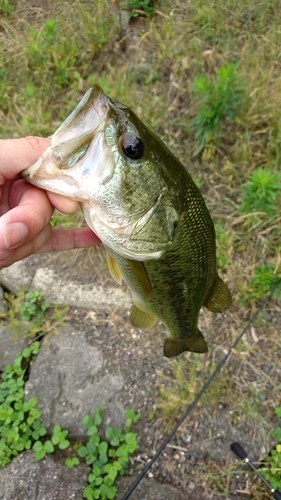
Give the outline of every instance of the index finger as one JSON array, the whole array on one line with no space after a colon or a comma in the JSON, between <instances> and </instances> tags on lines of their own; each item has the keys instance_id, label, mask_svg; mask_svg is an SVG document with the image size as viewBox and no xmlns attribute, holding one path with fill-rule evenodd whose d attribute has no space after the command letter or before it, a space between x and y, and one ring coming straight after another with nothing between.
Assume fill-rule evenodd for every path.
<instances>
[{"instance_id":1,"label":"index finger","mask_svg":"<svg viewBox=\"0 0 281 500\"><path fill-rule=\"evenodd\" d=\"M61 228L57 228L53 229L51 237L37 252L38 253L53 252L72 249L77 248L84 248L91 247L97 244L101 243L101 241L95 233L88 227L81 228L69 229Z\"/></svg>"}]
</instances>

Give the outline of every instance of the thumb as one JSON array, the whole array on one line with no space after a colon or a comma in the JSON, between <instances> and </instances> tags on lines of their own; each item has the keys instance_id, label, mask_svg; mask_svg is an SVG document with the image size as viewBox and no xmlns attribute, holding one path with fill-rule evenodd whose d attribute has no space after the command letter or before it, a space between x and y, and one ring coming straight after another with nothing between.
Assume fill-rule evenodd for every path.
<instances>
[{"instance_id":1,"label":"thumb","mask_svg":"<svg viewBox=\"0 0 281 500\"><path fill-rule=\"evenodd\" d=\"M33 136L28 136L28 137L16 139L0 139L0 185L2 185L5 181L13 178L23 170L32 165L51 144L51 139Z\"/></svg>"}]
</instances>

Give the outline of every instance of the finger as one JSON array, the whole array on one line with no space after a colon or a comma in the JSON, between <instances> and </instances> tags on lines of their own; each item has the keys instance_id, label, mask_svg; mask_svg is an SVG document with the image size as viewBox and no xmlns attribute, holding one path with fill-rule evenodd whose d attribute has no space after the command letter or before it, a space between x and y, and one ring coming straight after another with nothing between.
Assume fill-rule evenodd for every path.
<instances>
[{"instance_id":1,"label":"finger","mask_svg":"<svg viewBox=\"0 0 281 500\"><path fill-rule=\"evenodd\" d=\"M5 213L10 210L9 198L10 196L10 190L13 185L15 181L15 179L10 181L6 181L4 185L0 187L0 216L1 216ZM0 164L0 168L1 170L1 166Z\"/></svg>"},{"instance_id":2,"label":"finger","mask_svg":"<svg viewBox=\"0 0 281 500\"><path fill-rule=\"evenodd\" d=\"M0 177L0 184L2 185L5 181L13 178L23 170L32 165L51 144L51 139L46 138L30 136L25 138L15 139L0 139L0 164L1 168Z\"/></svg>"},{"instance_id":3,"label":"finger","mask_svg":"<svg viewBox=\"0 0 281 500\"><path fill-rule=\"evenodd\" d=\"M71 229L67 229L59 228L53 229L51 237L48 242L37 251L37 253L41 253L66 250L77 248L82 248L91 247L97 244L101 243L101 241L95 233L89 228L85 227L86 228Z\"/></svg>"},{"instance_id":4,"label":"finger","mask_svg":"<svg viewBox=\"0 0 281 500\"><path fill-rule=\"evenodd\" d=\"M13 264L16 262L21 260L37 252L41 248L43 247L46 242L50 239L52 231L51 225L49 223L34 239L22 245L15 249L9 250L6 255L3 255L3 251L0 250L0 270Z\"/></svg>"},{"instance_id":5,"label":"finger","mask_svg":"<svg viewBox=\"0 0 281 500\"><path fill-rule=\"evenodd\" d=\"M46 192L35 187L20 179L14 183L11 189L9 204L11 209L0 218L0 260L3 259L8 250L14 249L25 244L35 238L40 234L45 227L49 225L49 221L53 212L53 208L49 201Z\"/></svg>"},{"instance_id":6,"label":"finger","mask_svg":"<svg viewBox=\"0 0 281 500\"><path fill-rule=\"evenodd\" d=\"M79 202L73 200L65 196L50 192L47 192L48 197L52 205L61 212L67 214L74 213L78 210L79 206Z\"/></svg>"}]
</instances>

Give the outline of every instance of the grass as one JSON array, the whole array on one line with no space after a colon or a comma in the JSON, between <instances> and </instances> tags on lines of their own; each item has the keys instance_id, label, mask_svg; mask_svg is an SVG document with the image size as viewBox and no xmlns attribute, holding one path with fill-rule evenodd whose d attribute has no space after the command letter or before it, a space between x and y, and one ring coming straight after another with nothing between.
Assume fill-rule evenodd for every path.
<instances>
[{"instance_id":1,"label":"grass","mask_svg":"<svg viewBox=\"0 0 281 500\"><path fill-rule=\"evenodd\" d=\"M191 130L194 130L195 142L195 147L194 156L196 156L204 149L206 159L210 159L214 153L216 148L220 143L220 138L223 134L223 124L225 127L230 123L234 123L238 118L238 114L246 101L246 86L245 75L237 72L238 65L230 62L218 68L215 79L203 74L195 78L192 89L195 100L197 100L197 108L196 113L191 122Z\"/></svg>"},{"instance_id":2,"label":"grass","mask_svg":"<svg viewBox=\"0 0 281 500\"><path fill-rule=\"evenodd\" d=\"M163 388L161 404L167 420L174 419L173 408L188 403L223 349L236 335L238 330L281 275L280 230L281 219L280 192L281 126L280 26L281 6L279 0L259 0L251 3L245 0L219 0L213 4L198 0L191 2L165 0L153 2L153 10L128 21L131 9L152 8L152 2L126 2L125 12L121 1L96 0L94 13L90 0L46 2L32 7L27 0L17 1L0 0L0 137L17 137L31 134L50 135L75 106L85 91L94 83L99 83L109 95L132 107L148 126L154 129L187 167L198 183L213 217L217 232L218 262L222 274L233 292L234 304L227 317L214 319L207 312L202 319L202 327L210 336L212 352L203 367L202 357L191 356L174 368L173 376L180 389L172 394L176 402L171 401ZM206 396L204 403L213 413L217 399L234 406L234 418L262 418L269 422L274 419L275 393L266 376L267 359L275 359L280 348L280 322L278 303L275 299L255 326L258 341L248 334L238 348L233 363ZM214 466L216 479L211 482L223 496L229 487L230 468L228 463L224 468ZM52 224L75 224L78 219L67 220L56 213ZM255 373L261 373L258 386L253 385ZM173 387L173 381L163 379L163 384ZM280 383L276 372L275 388Z\"/></svg>"}]
</instances>

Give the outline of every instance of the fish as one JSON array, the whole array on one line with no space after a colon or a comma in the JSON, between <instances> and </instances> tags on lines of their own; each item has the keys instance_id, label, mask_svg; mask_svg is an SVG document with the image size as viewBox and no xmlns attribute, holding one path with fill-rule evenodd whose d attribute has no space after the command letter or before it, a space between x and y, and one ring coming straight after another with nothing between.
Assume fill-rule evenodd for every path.
<instances>
[{"instance_id":1,"label":"fish","mask_svg":"<svg viewBox=\"0 0 281 500\"><path fill-rule=\"evenodd\" d=\"M33 165L22 172L22 176L34 185L79 201L86 222L101 240L107 252L108 267L113 278L119 283L125 282L131 291L132 301L130 320L133 326L142 329L151 328L159 318L167 330L164 346L164 356L170 358L186 351L202 353L207 352L208 346L198 326L199 312L202 306L215 313L221 313L230 307L232 300L228 287L218 275L216 260L216 237L213 221L200 191L185 167L172 153L157 135L140 120L129 107L107 96L99 85L94 85L87 92L77 106L51 137L51 145Z\"/></svg>"}]
</instances>

